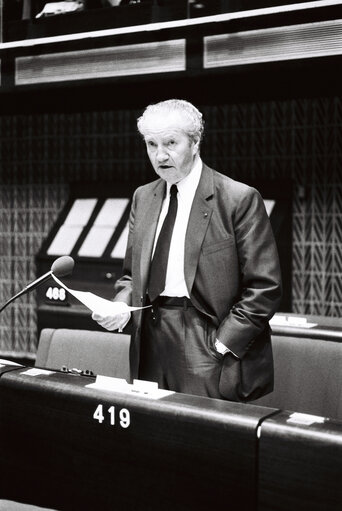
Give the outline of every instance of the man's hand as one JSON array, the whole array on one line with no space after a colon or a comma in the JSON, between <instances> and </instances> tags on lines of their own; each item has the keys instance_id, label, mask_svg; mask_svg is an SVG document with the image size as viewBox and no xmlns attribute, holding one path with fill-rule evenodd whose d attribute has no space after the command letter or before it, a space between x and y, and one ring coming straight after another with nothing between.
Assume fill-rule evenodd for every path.
<instances>
[{"instance_id":1,"label":"man's hand","mask_svg":"<svg viewBox=\"0 0 342 511\"><path fill-rule=\"evenodd\" d=\"M96 321L104 328L110 331L118 330L120 333L127 324L132 314L128 311L126 312L114 315L104 316L98 313L92 313L92 319ZM123 306L129 306L123 302L116 302Z\"/></svg>"}]
</instances>

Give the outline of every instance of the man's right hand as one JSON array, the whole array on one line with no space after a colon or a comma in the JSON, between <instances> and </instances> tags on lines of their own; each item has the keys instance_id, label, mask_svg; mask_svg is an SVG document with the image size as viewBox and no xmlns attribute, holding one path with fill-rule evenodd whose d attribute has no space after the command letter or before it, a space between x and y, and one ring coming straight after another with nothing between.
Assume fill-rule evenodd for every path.
<instances>
[{"instance_id":1,"label":"man's right hand","mask_svg":"<svg viewBox=\"0 0 342 511\"><path fill-rule=\"evenodd\" d=\"M99 325L106 329L110 331L118 330L120 333L127 324L132 314L128 311L123 313L115 315L103 316L98 313L92 313L92 319L98 322ZM120 305L124 305L128 306L122 302Z\"/></svg>"}]
</instances>

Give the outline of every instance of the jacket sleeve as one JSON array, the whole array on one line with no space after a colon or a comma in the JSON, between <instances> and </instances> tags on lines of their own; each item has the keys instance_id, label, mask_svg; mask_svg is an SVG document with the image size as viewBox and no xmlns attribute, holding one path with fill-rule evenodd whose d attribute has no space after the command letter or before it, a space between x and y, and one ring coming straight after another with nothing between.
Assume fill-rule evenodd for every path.
<instances>
[{"instance_id":1,"label":"jacket sleeve","mask_svg":"<svg viewBox=\"0 0 342 511\"><path fill-rule=\"evenodd\" d=\"M124 260L123 269L123 276L116 281L114 288L116 292L114 299L114 301L122 301L130 305L132 304L132 254L133 236L135 213L136 195L136 191L133 196L132 204L129 219L129 232L126 251Z\"/></svg>"},{"instance_id":2,"label":"jacket sleeve","mask_svg":"<svg viewBox=\"0 0 342 511\"><path fill-rule=\"evenodd\" d=\"M247 192L242 196L234 212L234 229L240 268L241 292L228 314L220 324L217 333L217 338L241 359L255 339L268 325L268 320L273 316L279 305L281 297L281 275L277 249L269 219L261 195L254 189L249 187Z\"/></svg>"}]
</instances>

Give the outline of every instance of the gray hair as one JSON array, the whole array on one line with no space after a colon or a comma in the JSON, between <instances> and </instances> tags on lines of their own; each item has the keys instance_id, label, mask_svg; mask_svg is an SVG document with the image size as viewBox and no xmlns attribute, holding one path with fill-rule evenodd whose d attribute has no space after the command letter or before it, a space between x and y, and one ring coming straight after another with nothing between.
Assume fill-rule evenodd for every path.
<instances>
[{"instance_id":1,"label":"gray hair","mask_svg":"<svg viewBox=\"0 0 342 511\"><path fill-rule=\"evenodd\" d=\"M137 124L138 130L142 136L144 136L147 120L150 115L174 112L179 112L187 122L187 126L185 130L188 135L192 140L196 139L201 141L204 129L204 122L202 114L196 107L186 100L174 99L170 99L147 106L142 116L138 118Z\"/></svg>"}]
</instances>

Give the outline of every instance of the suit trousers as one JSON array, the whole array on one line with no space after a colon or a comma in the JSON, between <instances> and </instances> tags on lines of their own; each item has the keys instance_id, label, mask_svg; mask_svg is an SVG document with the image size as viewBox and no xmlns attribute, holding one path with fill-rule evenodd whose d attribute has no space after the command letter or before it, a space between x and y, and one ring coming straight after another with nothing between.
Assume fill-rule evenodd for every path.
<instances>
[{"instance_id":1,"label":"suit trousers","mask_svg":"<svg viewBox=\"0 0 342 511\"><path fill-rule=\"evenodd\" d=\"M153 305L152 308L146 309L143 316L139 374L140 379L157 382L160 388L178 392L216 398L221 398L219 391L219 381L222 365L223 356L216 351L214 347L216 329L207 319L205 315L192 306L179 306L167 305L157 306Z\"/></svg>"}]
</instances>

